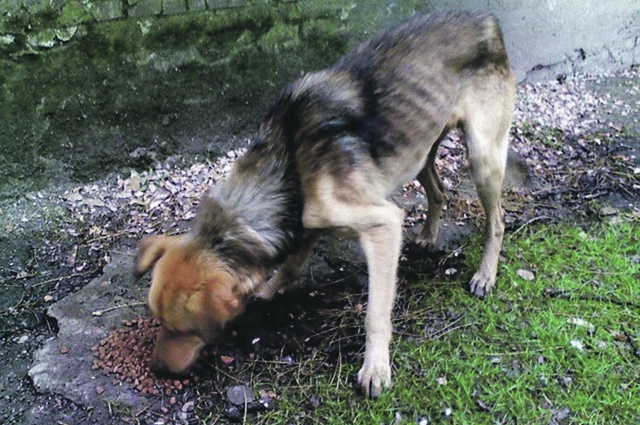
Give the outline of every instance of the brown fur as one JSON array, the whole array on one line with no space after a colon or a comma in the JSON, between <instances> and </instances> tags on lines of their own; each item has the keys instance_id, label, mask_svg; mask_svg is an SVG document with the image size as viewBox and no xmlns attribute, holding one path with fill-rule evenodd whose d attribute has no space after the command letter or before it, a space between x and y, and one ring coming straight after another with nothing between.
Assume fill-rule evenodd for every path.
<instances>
[{"instance_id":1,"label":"brown fur","mask_svg":"<svg viewBox=\"0 0 640 425\"><path fill-rule=\"evenodd\" d=\"M427 193L430 211L418 242L431 249L436 244L444 193L434 162L439 142L452 127L459 127L465 132L472 172L487 218L484 256L470 284L472 292L483 297L494 286L503 232L500 192L506 162L508 135L515 98L515 80L510 69L497 21L487 14L455 13L418 17L367 42L330 69L310 74L288 87L263 120L253 146L235 165L230 175L205 197L191 233L174 237L148 237L141 241L136 273L140 275L153 268L149 305L163 324L153 357L157 368L179 373L191 365L204 344L214 341L228 320L240 314L249 296L271 298L276 291L297 277L318 238L327 231L345 230L356 236L363 247L369 268L369 298L365 323L366 349L358 380L365 393L375 396L391 384L389 347L397 265L402 239L403 211L388 200L390 195L399 185L417 177ZM274 267L279 267L278 273L266 280Z\"/></svg>"}]
</instances>

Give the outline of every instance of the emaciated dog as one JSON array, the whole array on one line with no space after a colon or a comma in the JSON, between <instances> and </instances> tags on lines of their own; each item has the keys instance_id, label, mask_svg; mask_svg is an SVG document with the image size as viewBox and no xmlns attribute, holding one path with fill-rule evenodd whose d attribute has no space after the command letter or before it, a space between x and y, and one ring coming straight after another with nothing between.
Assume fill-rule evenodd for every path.
<instances>
[{"instance_id":1,"label":"emaciated dog","mask_svg":"<svg viewBox=\"0 0 640 425\"><path fill-rule=\"evenodd\" d=\"M152 361L156 369L179 373L192 366L204 344L215 342L226 322L240 314L250 297L271 298L278 289L296 279L319 236L329 231L347 231L359 239L368 263L369 284L364 361L357 380L365 393L375 396L391 384L389 346L392 334L391 319L402 234L404 212L388 200L391 192L416 177L426 191L429 207L426 223L417 241L428 248L436 246L444 190L434 164L438 145L452 127L461 128L465 136L471 169L486 216L486 236L481 264L470 282L471 293L484 297L494 286L503 236L501 189L506 163L509 132L515 100L515 82L497 20L488 14L459 12L417 17L366 42L329 69L311 73L290 85L267 113L249 150L236 162L228 178L216 185L204 198L190 233L178 236L150 236L141 241L135 274L142 275L153 268L149 304L161 325ZM280 269L269 279L273 268Z\"/></svg>"}]
</instances>

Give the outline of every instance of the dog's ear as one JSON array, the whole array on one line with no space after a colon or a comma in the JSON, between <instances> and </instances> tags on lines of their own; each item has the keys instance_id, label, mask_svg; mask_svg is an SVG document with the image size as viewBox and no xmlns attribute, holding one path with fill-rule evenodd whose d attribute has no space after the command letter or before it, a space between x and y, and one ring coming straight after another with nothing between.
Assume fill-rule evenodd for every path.
<instances>
[{"instance_id":1,"label":"dog's ear","mask_svg":"<svg viewBox=\"0 0 640 425\"><path fill-rule=\"evenodd\" d=\"M141 240L141 241L138 245L138 251L135 262L136 262L133 274L136 279L140 278L151 269L164 253L169 243L169 238L165 236L147 236Z\"/></svg>"}]
</instances>

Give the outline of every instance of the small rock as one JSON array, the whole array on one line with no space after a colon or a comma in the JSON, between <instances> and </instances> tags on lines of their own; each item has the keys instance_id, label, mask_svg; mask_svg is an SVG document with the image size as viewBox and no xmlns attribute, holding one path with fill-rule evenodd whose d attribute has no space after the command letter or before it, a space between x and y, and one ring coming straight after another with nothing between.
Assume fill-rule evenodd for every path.
<instances>
[{"instance_id":1,"label":"small rock","mask_svg":"<svg viewBox=\"0 0 640 425\"><path fill-rule=\"evenodd\" d=\"M104 393L105 389L103 387L99 386L98 385L95 389L97 395L102 395L100 394Z\"/></svg>"},{"instance_id":2,"label":"small rock","mask_svg":"<svg viewBox=\"0 0 640 425\"><path fill-rule=\"evenodd\" d=\"M532 281L535 279L535 275L532 271L523 269L519 269L515 272L519 277L527 281Z\"/></svg>"},{"instance_id":3,"label":"small rock","mask_svg":"<svg viewBox=\"0 0 640 425\"><path fill-rule=\"evenodd\" d=\"M595 330L595 325L583 319L579 318L569 318L568 320L567 318L567 323L582 327L585 327L591 330Z\"/></svg>"},{"instance_id":4,"label":"small rock","mask_svg":"<svg viewBox=\"0 0 640 425\"><path fill-rule=\"evenodd\" d=\"M604 206L600 211L600 216L605 217L603 216L608 216L615 215L619 212L616 208L608 206Z\"/></svg>"},{"instance_id":5,"label":"small rock","mask_svg":"<svg viewBox=\"0 0 640 425\"><path fill-rule=\"evenodd\" d=\"M584 347L584 343L580 340L576 339L570 341L570 345L574 348L581 352L584 351L585 345Z\"/></svg>"},{"instance_id":6,"label":"small rock","mask_svg":"<svg viewBox=\"0 0 640 425\"><path fill-rule=\"evenodd\" d=\"M254 393L251 388L244 385L238 385L232 387L228 389L227 394L227 398L230 403L237 406L243 405L254 401L255 397Z\"/></svg>"},{"instance_id":7,"label":"small rock","mask_svg":"<svg viewBox=\"0 0 640 425\"><path fill-rule=\"evenodd\" d=\"M232 421L238 421L242 420L243 416L243 415L236 406L229 406L229 407L225 409L223 413L224 417Z\"/></svg>"},{"instance_id":8,"label":"small rock","mask_svg":"<svg viewBox=\"0 0 640 425\"><path fill-rule=\"evenodd\" d=\"M310 398L310 402L313 407L317 409L321 404L321 402L319 398L317 396L313 395Z\"/></svg>"},{"instance_id":9,"label":"small rock","mask_svg":"<svg viewBox=\"0 0 640 425\"><path fill-rule=\"evenodd\" d=\"M61 355L62 353L63 355L68 353L70 349L66 346L62 346L59 351Z\"/></svg>"},{"instance_id":10,"label":"small rock","mask_svg":"<svg viewBox=\"0 0 640 425\"><path fill-rule=\"evenodd\" d=\"M402 421L402 417L400 413L399 412L395 412L395 415L393 425L401 425Z\"/></svg>"}]
</instances>

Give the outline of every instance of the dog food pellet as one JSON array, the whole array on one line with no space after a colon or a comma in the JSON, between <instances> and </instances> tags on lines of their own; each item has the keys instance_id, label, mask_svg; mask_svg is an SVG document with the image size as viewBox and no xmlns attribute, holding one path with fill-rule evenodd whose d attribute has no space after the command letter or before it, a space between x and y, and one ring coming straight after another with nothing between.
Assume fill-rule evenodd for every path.
<instances>
[{"instance_id":1,"label":"dog food pellet","mask_svg":"<svg viewBox=\"0 0 640 425\"><path fill-rule=\"evenodd\" d=\"M143 395L151 395L158 396L163 395L170 396L176 392L181 391L192 382L197 382L197 377L191 376L187 379L180 380L172 379L162 379L153 374L150 368L150 362L159 326L159 321L139 318L134 320L126 320L121 323L125 326L114 331L92 348L95 357L92 366L92 370L101 371L104 376L112 376L113 386L125 383Z\"/></svg>"}]
</instances>

